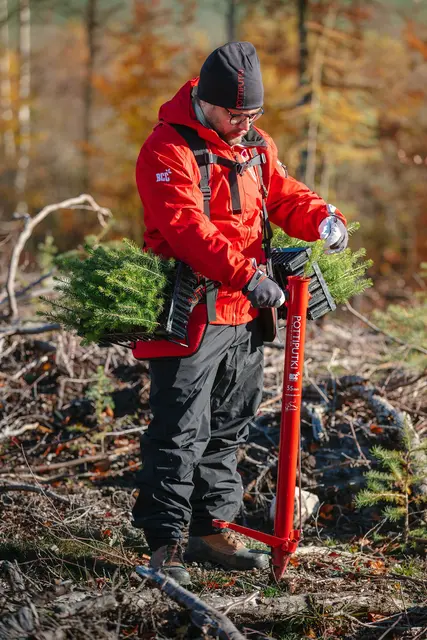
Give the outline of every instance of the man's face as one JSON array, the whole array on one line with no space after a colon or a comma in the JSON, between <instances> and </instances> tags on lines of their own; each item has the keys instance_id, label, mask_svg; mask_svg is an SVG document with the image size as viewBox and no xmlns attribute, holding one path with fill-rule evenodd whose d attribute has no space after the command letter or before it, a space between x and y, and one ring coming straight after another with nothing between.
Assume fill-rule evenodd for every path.
<instances>
[{"instance_id":1,"label":"man's face","mask_svg":"<svg viewBox=\"0 0 427 640\"><path fill-rule=\"evenodd\" d=\"M237 116L258 114L259 109L247 110L238 110L232 109L228 110L222 107L203 102L203 110L207 119L212 127L218 134L225 141L231 146L241 143L243 137L249 130L252 124L249 118L245 118L240 124L231 124L230 119L234 114Z\"/></svg>"}]
</instances>

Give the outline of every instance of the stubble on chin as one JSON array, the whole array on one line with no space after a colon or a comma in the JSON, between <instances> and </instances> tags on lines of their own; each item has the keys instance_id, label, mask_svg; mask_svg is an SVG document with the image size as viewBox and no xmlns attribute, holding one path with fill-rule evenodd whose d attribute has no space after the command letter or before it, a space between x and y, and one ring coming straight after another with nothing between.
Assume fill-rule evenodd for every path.
<instances>
[{"instance_id":1,"label":"stubble on chin","mask_svg":"<svg viewBox=\"0 0 427 640\"><path fill-rule=\"evenodd\" d=\"M229 137L225 138L227 143L231 146L233 146L237 144L241 144L243 138L243 134L239 136L230 138Z\"/></svg>"}]
</instances>

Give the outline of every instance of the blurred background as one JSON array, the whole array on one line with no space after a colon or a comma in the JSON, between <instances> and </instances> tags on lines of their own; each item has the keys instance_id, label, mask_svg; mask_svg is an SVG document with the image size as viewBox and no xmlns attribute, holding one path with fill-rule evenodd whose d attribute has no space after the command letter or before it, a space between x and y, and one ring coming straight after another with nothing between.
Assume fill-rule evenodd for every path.
<instances>
[{"instance_id":1,"label":"blurred background","mask_svg":"<svg viewBox=\"0 0 427 640\"><path fill-rule=\"evenodd\" d=\"M134 180L134 166L140 148L157 120L158 109L187 79L196 76L209 51L230 40L248 40L255 43L262 65L265 88L265 114L258 124L273 136L288 172L319 192L322 197L340 208L350 221L360 221L361 228L352 241L353 246L364 246L375 264L370 273L377 286L368 293L376 307L380 297L405 296L405 291L423 285L419 275L420 263L427 258L427 2L421 0L137 0L0 0L0 245L3 284L9 251L22 229L23 221L13 219L14 212L36 214L44 206L89 192L100 205L111 208L117 222L109 237L127 236L141 242L143 215ZM98 231L96 216L65 209L51 215L36 228L22 256L29 269L36 268L50 243L58 252L74 248L89 234Z\"/></svg>"}]
</instances>

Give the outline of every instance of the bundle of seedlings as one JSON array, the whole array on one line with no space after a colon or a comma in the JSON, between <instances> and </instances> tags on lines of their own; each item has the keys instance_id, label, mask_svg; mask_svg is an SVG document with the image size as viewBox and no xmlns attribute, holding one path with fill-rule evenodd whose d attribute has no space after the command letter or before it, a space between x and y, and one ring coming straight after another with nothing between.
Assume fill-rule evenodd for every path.
<instances>
[{"instance_id":1,"label":"bundle of seedlings","mask_svg":"<svg viewBox=\"0 0 427 640\"><path fill-rule=\"evenodd\" d=\"M276 229L272 238L273 256L274 264L274 253L280 249L293 250L297 252L307 252L307 257L302 262L299 269L293 269L296 275L312 276L314 264L318 265L323 278L327 285L329 292L336 304L344 303L356 295L360 294L372 285L372 280L366 277L366 271L372 266L373 261L366 258L366 250L361 248L353 252L349 247L340 253L328 254L324 253L324 241L320 240L311 243L288 236L284 231ZM351 237L361 226L358 222L348 224L348 232Z\"/></svg>"},{"instance_id":2,"label":"bundle of seedlings","mask_svg":"<svg viewBox=\"0 0 427 640\"><path fill-rule=\"evenodd\" d=\"M41 298L48 306L48 310L39 313L46 318L63 326L67 330L76 331L84 340L84 344L101 342L111 334L133 333L154 336L160 331L165 308L165 302L172 296L176 278L176 261L162 259L150 252L142 252L140 248L130 240L125 239L118 248L100 245L96 247L85 245L86 256L82 259L76 255L66 256L60 262L60 275L55 277L57 284L54 289L60 294L54 299Z\"/></svg>"},{"instance_id":3,"label":"bundle of seedlings","mask_svg":"<svg viewBox=\"0 0 427 640\"><path fill-rule=\"evenodd\" d=\"M83 338L86 344L93 342L125 342L159 338L184 339L191 310L202 299L206 288L217 285L195 273L184 263L172 259L165 260L148 251L143 251L130 240L125 239L118 247L111 248L104 245L95 247L86 246L86 256L82 259L76 256L66 257L60 261L60 276L55 278L58 283L55 287L60 296L52 300L41 298L50 308L42 313L47 319L58 323L68 330L74 330ZM349 248L340 254L328 255L323 254L323 242L309 243L289 238L281 231L276 231L272 243L274 255L296 252L301 257L296 261L280 258L275 261L281 264L275 268L279 283L285 288L287 275L294 274L299 275L306 274L312 277L314 288L322 280L322 300L329 295L330 304L342 302L372 285L364 274L372 262L364 259L364 250L353 253Z\"/></svg>"},{"instance_id":4,"label":"bundle of seedlings","mask_svg":"<svg viewBox=\"0 0 427 640\"><path fill-rule=\"evenodd\" d=\"M365 277L366 270L372 265L372 261L365 259L366 251L362 248L355 252L348 248L337 254L325 254L324 249L324 241L319 240L311 243L291 237L281 230L276 230L272 239L272 261L274 278L284 290L287 285L287 280L290 275L305 276L310 278L309 292L310 296L307 314L308 320L316 320L336 308L336 304L343 303L372 285L372 281ZM351 236L360 226L357 222L349 224L348 231ZM279 317L286 318L287 314L287 308L285 304L279 311Z\"/></svg>"}]
</instances>

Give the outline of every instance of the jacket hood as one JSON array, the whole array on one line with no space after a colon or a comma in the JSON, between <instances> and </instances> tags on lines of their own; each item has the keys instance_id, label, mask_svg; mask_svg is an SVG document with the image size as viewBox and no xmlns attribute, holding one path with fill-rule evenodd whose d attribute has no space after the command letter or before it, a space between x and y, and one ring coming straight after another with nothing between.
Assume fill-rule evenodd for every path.
<instances>
[{"instance_id":1,"label":"jacket hood","mask_svg":"<svg viewBox=\"0 0 427 640\"><path fill-rule=\"evenodd\" d=\"M198 85L199 78L197 77L185 83L179 90L172 99L162 105L159 111L159 119L160 123L177 124L188 126L196 130L199 136L219 146L229 147L219 136L215 131L204 126L199 122L195 114L192 103L192 92L194 87Z\"/></svg>"},{"instance_id":2,"label":"jacket hood","mask_svg":"<svg viewBox=\"0 0 427 640\"><path fill-rule=\"evenodd\" d=\"M213 130L202 125L196 117L192 103L192 92L194 87L198 85L199 79L198 77L185 83L179 90L172 99L163 104L160 108L159 113L159 119L160 123L176 124L184 125L195 129L200 137L229 152L231 147ZM248 134L249 147L255 144L265 145L264 140L253 127Z\"/></svg>"},{"instance_id":3,"label":"jacket hood","mask_svg":"<svg viewBox=\"0 0 427 640\"><path fill-rule=\"evenodd\" d=\"M198 82L198 77L185 83L172 98L161 106L159 112L159 118L160 122L164 122L172 124L179 124L189 126L195 128L198 122L193 109L191 95L194 86L197 86Z\"/></svg>"}]
</instances>

